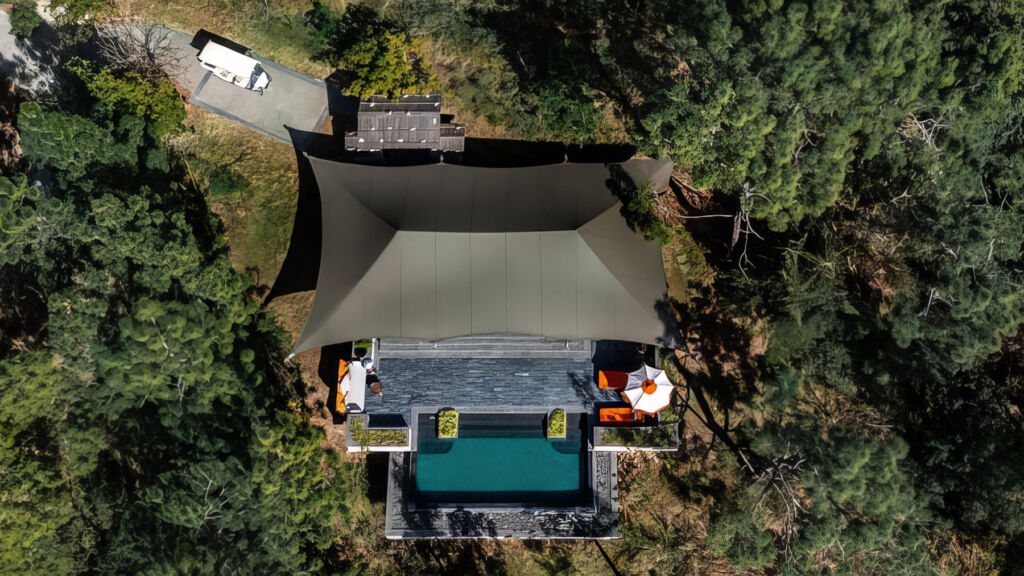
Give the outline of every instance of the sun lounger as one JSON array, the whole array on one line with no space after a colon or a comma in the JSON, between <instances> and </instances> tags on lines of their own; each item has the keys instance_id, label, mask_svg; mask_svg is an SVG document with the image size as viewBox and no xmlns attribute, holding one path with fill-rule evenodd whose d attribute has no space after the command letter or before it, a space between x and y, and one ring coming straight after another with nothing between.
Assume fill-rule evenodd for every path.
<instances>
[{"instance_id":1,"label":"sun lounger","mask_svg":"<svg viewBox=\"0 0 1024 576\"><path fill-rule=\"evenodd\" d=\"M601 423L622 423L635 422L641 418L629 407L608 407L599 409L599 419Z\"/></svg>"},{"instance_id":2,"label":"sun lounger","mask_svg":"<svg viewBox=\"0 0 1024 576\"><path fill-rule=\"evenodd\" d=\"M339 362L337 386L336 411L339 414L343 414L347 411L345 403L345 398L348 392L347 387L342 385L348 370L348 363L345 359L340 359Z\"/></svg>"},{"instance_id":3,"label":"sun lounger","mask_svg":"<svg viewBox=\"0 0 1024 576\"><path fill-rule=\"evenodd\" d=\"M604 370L598 372L598 387L601 389L608 389L617 390L624 389L627 384L628 378L628 373L616 371L602 371Z\"/></svg>"}]
</instances>

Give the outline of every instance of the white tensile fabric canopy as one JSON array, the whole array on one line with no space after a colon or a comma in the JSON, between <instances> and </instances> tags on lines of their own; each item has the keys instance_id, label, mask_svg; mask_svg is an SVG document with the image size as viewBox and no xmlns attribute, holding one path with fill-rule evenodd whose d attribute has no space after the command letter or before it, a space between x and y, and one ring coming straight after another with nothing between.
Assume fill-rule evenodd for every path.
<instances>
[{"instance_id":1,"label":"white tensile fabric canopy","mask_svg":"<svg viewBox=\"0 0 1024 576\"><path fill-rule=\"evenodd\" d=\"M635 411L650 414L654 414L670 405L674 387L663 370L657 369L645 364L642 368L629 374L628 381L623 393Z\"/></svg>"},{"instance_id":2,"label":"white tensile fabric canopy","mask_svg":"<svg viewBox=\"0 0 1024 576\"><path fill-rule=\"evenodd\" d=\"M666 345L677 331L667 328L659 307L667 300L665 275L660 247L630 229L620 212L621 205L607 186L611 168L602 164L569 164L516 168L483 168L444 164L407 167L358 165L309 157L321 198L323 229L319 273L313 307L293 352L364 338L391 337L433 340L472 335L519 334L571 339L607 339ZM657 190L666 190L672 170L671 161L635 159L619 165L637 185L649 183Z\"/></svg>"}]
</instances>

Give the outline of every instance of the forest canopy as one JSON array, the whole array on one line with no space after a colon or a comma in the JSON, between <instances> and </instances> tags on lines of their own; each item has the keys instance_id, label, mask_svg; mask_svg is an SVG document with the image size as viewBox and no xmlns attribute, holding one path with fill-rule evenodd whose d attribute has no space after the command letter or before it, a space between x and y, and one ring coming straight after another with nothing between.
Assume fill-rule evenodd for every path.
<instances>
[{"instance_id":1,"label":"forest canopy","mask_svg":"<svg viewBox=\"0 0 1024 576\"><path fill-rule=\"evenodd\" d=\"M7 574L115 573L291 573L323 571L334 539L329 526L345 516L346 469L335 452L322 448L323 434L291 407L298 396L296 373L282 364L282 332L250 294L250 280L232 270L220 228L177 157L161 142L166 133L182 130L183 105L165 81L154 83L80 61L69 67L81 88L49 106L24 101L18 114L24 166L0 176L0 503L0 552Z\"/></svg>"},{"instance_id":2,"label":"forest canopy","mask_svg":"<svg viewBox=\"0 0 1024 576\"><path fill-rule=\"evenodd\" d=\"M1021 351L1023 215L1017 207L1024 179L1024 5L1019 2L841 2L679 3L602 1L469 3L405 0L391 10L411 28L435 40L440 57L463 55L472 63L441 77L455 97L511 128L528 125L519 119L609 107L641 154L671 157L677 166L676 195L659 198L641 189L626 198L631 223L666 245L684 278L705 274L678 297L677 311L692 345L677 356L701 411L753 480L750 496L734 496L716 510L707 544L739 569L860 574L937 571L926 542L955 529L982 538L992 548L1015 558L1024 534ZM559 94L557 107L537 97L552 92ZM581 135L564 129L552 131L571 141ZM678 198L682 215L664 208ZM593 128L581 137L599 141Z\"/></svg>"},{"instance_id":3,"label":"forest canopy","mask_svg":"<svg viewBox=\"0 0 1024 576\"><path fill-rule=\"evenodd\" d=\"M330 66L351 95L441 90L447 105L512 139L630 145L641 155L672 158L677 168L670 193L618 188L629 225L663 245L671 300L686 347L667 354L667 367L686 380L689 404L680 410L685 448L656 458L622 457L620 539L604 546L622 573L823 574L1011 574L1024 560L1024 216L1018 207L1024 176L1024 1L845 1L400 0L378 3L220 1L200 10L246 15L239 30L284 30L306 60ZM284 336L249 279L233 270L223 224L208 209L206 193L172 143L186 128L186 111L172 83L85 59L69 61L62 71L68 91L0 109L0 472L0 560L14 573L384 573L589 574L608 568L587 544L383 543L380 507L366 497L365 463L343 462L309 421L297 370L281 362ZM105 0L60 0L62 26L120 9Z\"/></svg>"}]
</instances>

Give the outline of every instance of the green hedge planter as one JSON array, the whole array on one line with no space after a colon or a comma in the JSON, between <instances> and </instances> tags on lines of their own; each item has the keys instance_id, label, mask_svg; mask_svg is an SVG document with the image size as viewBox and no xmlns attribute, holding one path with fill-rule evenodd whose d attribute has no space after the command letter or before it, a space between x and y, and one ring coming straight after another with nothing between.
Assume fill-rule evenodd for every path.
<instances>
[{"instance_id":1,"label":"green hedge planter","mask_svg":"<svg viewBox=\"0 0 1024 576\"><path fill-rule=\"evenodd\" d=\"M556 409L550 413L548 418L547 433L547 438L566 438L566 414L564 409Z\"/></svg>"},{"instance_id":2,"label":"green hedge planter","mask_svg":"<svg viewBox=\"0 0 1024 576\"><path fill-rule=\"evenodd\" d=\"M395 447L408 445L407 429L372 429L366 428L366 420L365 416L351 416L349 419L349 432L352 438L361 445L364 449L368 447Z\"/></svg>"},{"instance_id":3,"label":"green hedge planter","mask_svg":"<svg viewBox=\"0 0 1024 576\"><path fill-rule=\"evenodd\" d=\"M678 425L677 423L666 423L651 427L637 427L603 428L601 440L604 444L638 448L675 448L679 446L679 441L676 433Z\"/></svg>"},{"instance_id":4,"label":"green hedge planter","mask_svg":"<svg viewBox=\"0 0 1024 576\"><path fill-rule=\"evenodd\" d=\"M457 411L453 409L444 409L439 412L437 417L438 433L438 438L457 438L458 434L458 421L459 415Z\"/></svg>"}]
</instances>

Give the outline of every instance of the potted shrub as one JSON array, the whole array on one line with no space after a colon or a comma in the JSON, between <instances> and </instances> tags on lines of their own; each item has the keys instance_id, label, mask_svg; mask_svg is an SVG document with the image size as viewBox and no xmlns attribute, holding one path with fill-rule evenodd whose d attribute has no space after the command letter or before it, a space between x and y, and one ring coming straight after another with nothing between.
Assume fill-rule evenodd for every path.
<instances>
[{"instance_id":1,"label":"potted shrub","mask_svg":"<svg viewBox=\"0 0 1024 576\"><path fill-rule=\"evenodd\" d=\"M453 409L443 409L437 414L438 438L457 438L458 434L458 421L459 415L457 411Z\"/></svg>"},{"instance_id":2,"label":"potted shrub","mask_svg":"<svg viewBox=\"0 0 1024 576\"><path fill-rule=\"evenodd\" d=\"M549 438L566 438L566 413L564 409L556 409L548 415L547 436Z\"/></svg>"}]
</instances>

